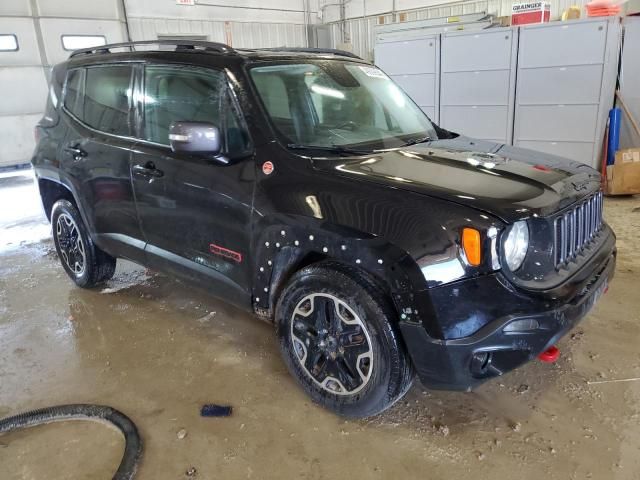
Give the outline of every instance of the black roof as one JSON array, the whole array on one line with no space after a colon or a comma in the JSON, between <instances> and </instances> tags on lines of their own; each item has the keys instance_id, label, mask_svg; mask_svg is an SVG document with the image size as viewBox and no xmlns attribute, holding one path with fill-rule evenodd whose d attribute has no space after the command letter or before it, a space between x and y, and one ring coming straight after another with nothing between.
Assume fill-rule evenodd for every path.
<instances>
[{"instance_id":1,"label":"black roof","mask_svg":"<svg viewBox=\"0 0 640 480\"><path fill-rule=\"evenodd\" d=\"M118 43L77 50L71 53L70 58L93 54L106 54L115 53L122 50L132 52L140 51L135 47L160 46L173 46L176 52L195 50L208 53L249 57L267 58L327 56L358 59L363 60L353 53L335 49L286 47L257 49L234 49L228 45L222 43L202 41L182 40L154 40L150 41L143 41Z\"/></svg>"}]
</instances>

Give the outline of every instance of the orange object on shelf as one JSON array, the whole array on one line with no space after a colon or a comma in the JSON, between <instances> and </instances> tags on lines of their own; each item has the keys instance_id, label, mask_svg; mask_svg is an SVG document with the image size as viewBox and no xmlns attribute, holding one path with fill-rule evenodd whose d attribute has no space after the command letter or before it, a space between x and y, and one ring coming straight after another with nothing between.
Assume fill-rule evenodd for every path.
<instances>
[{"instance_id":1,"label":"orange object on shelf","mask_svg":"<svg viewBox=\"0 0 640 480\"><path fill-rule=\"evenodd\" d=\"M621 12L621 4L625 2L615 2L607 0L595 0L585 5L588 17L611 16L619 15Z\"/></svg>"}]
</instances>

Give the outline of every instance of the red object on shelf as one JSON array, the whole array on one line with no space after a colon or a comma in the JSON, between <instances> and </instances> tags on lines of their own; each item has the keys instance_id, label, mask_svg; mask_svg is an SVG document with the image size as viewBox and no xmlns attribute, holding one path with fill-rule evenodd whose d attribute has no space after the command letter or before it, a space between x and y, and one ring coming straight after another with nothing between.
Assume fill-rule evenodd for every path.
<instances>
[{"instance_id":1,"label":"red object on shelf","mask_svg":"<svg viewBox=\"0 0 640 480\"><path fill-rule=\"evenodd\" d=\"M550 3L543 1L531 1L533 2L515 3L512 6L511 25L523 25L528 24L550 22Z\"/></svg>"},{"instance_id":2,"label":"red object on shelf","mask_svg":"<svg viewBox=\"0 0 640 480\"><path fill-rule=\"evenodd\" d=\"M555 346L551 346L550 348L538 355L538 359L543 362L548 363L554 363L559 359L560 355L560 350Z\"/></svg>"}]
</instances>

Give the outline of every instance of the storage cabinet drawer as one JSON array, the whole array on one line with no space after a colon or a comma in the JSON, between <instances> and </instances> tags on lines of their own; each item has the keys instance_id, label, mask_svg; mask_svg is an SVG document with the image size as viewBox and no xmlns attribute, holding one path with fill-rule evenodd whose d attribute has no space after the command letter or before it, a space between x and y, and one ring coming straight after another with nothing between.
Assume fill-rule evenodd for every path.
<instances>
[{"instance_id":1,"label":"storage cabinet drawer","mask_svg":"<svg viewBox=\"0 0 640 480\"><path fill-rule=\"evenodd\" d=\"M420 106L435 106L435 74L416 74L414 75L395 75L389 76Z\"/></svg>"},{"instance_id":2,"label":"storage cabinet drawer","mask_svg":"<svg viewBox=\"0 0 640 480\"><path fill-rule=\"evenodd\" d=\"M394 42L380 43L375 46L375 64L389 75L404 74L431 73L435 73L436 46L436 42L435 38L429 38Z\"/></svg>"},{"instance_id":3,"label":"storage cabinet drawer","mask_svg":"<svg viewBox=\"0 0 640 480\"><path fill-rule=\"evenodd\" d=\"M447 73L442 73L441 78L441 103L448 105L507 105L509 101L509 82L510 70L498 70L496 71L482 71Z\"/></svg>"},{"instance_id":4,"label":"storage cabinet drawer","mask_svg":"<svg viewBox=\"0 0 640 480\"><path fill-rule=\"evenodd\" d=\"M594 144L590 142L566 142L544 141L517 141L516 146L542 152L556 155L573 160L579 161L589 165L592 163L593 150Z\"/></svg>"},{"instance_id":5,"label":"storage cabinet drawer","mask_svg":"<svg viewBox=\"0 0 640 480\"><path fill-rule=\"evenodd\" d=\"M607 30L606 20L591 22L571 22L541 26L525 26L520 29L519 54L518 61L521 67L536 67L574 65L603 63Z\"/></svg>"},{"instance_id":6,"label":"storage cabinet drawer","mask_svg":"<svg viewBox=\"0 0 640 480\"><path fill-rule=\"evenodd\" d=\"M506 143L508 132L508 106L478 106L474 107L464 106L441 106L441 122L444 128L451 130L464 135L481 139L493 140L497 140L501 143Z\"/></svg>"},{"instance_id":7,"label":"storage cabinet drawer","mask_svg":"<svg viewBox=\"0 0 640 480\"><path fill-rule=\"evenodd\" d=\"M552 67L533 69L521 69L518 76L518 99L520 104L574 104L578 103L589 104L597 104L600 100L602 73L602 65L582 65L584 66Z\"/></svg>"},{"instance_id":8,"label":"storage cabinet drawer","mask_svg":"<svg viewBox=\"0 0 640 480\"><path fill-rule=\"evenodd\" d=\"M593 142L597 120L598 105L520 105L516 111L515 128L515 140L579 141Z\"/></svg>"},{"instance_id":9,"label":"storage cabinet drawer","mask_svg":"<svg viewBox=\"0 0 640 480\"><path fill-rule=\"evenodd\" d=\"M462 34L453 34L443 35L442 40L441 68L443 72L448 72L478 70L510 69L510 64L513 34L511 30L503 29L504 30L488 33Z\"/></svg>"}]
</instances>

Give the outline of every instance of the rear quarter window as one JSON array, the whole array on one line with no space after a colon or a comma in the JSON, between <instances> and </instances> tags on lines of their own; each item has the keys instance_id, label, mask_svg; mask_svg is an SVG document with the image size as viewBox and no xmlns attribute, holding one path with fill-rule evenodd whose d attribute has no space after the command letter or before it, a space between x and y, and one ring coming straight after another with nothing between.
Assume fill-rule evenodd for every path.
<instances>
[{"instance_id":1,"label":"rear quarter window","mask_svg":"<svg viewBox=\"0 0 640 480\"><path fill-rule=\"evenodd\" d=\"M68 72L67 75L64 100L64 105L66 109L78 118L82 120L84 88L83 83L84 69L73 69Z\"/></svg>"}]
</instances>

